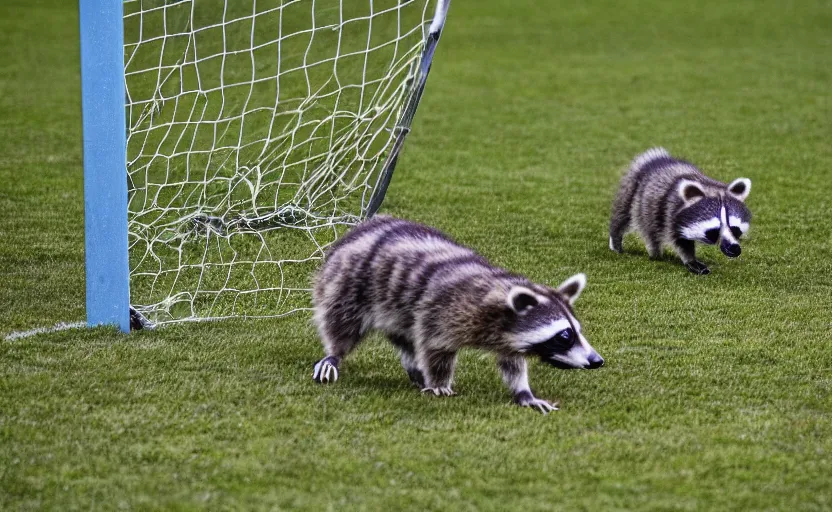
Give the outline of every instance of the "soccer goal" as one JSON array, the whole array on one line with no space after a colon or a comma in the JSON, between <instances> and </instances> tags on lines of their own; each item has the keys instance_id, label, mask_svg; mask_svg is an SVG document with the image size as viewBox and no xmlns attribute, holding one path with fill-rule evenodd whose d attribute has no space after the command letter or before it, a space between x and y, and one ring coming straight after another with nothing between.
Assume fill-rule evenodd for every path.
<instances>
[{"instance_id":1,"label":"soccer goal","mask_svg":"<svg viewBox=\"0 0 832 512\"><path fill-rule=\"evenodd\" d=\"M329 245L347 228L378 211L420 99L448 9L447 0L80 0L88 325L116 323L122 330L165 323L239 317L276 317L309 308L311 276Z\"/></svg>"}]
</instances>

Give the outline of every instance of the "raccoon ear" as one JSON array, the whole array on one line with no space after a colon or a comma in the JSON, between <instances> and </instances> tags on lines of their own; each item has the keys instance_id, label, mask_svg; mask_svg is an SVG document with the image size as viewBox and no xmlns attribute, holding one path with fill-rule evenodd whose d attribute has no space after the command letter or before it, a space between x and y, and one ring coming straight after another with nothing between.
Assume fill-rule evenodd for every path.
<instances>
[{"instance_id":1,"label":"raccoon ear","mask_svg":"<svg viewBox=\"0 0 832 512\"><path fill-rule=\"evenodd\" d=\"M587 281L585 274L580 273L571 277L565 281L558 287L558 291L565 296L569 303L572 304L577 300L585 286Z\"/></svg>"},{"instance_id":2,"label":"raccoon ear","mask_svg":"<svg viewBox=\"0 0 832 512\"><path fill-rule=\"evenodd\" d=\"M747 178L739 178L730 183L727 188L728 193L730 194L740 201L744 201L748 196L750 192L751 186L751 180Z\"/></svg>"},{"instance_id":3,"label":"raccoon ear","mask_svg":"<svg viewBox=\"0 0 832 512\"><path fill-rule=\"evenodd\" d=\"M532 307L536 306L539 302L535 293L531 290L522 286L513 286L508 293L506 301L508 307L516 313L520 313Z\"/></svg>"},{"instance_id":4,"label":"raccoon ear","mask_svg":"<svg viewBox=\"0 0 832 512\"><path fill-rule=\"evenodd\" d=\"M677 189L680 196L686 203L691 203L705 196L704 191L698 183L694 181L683 179L679 184Z\"/></svg>"}]
</instances>

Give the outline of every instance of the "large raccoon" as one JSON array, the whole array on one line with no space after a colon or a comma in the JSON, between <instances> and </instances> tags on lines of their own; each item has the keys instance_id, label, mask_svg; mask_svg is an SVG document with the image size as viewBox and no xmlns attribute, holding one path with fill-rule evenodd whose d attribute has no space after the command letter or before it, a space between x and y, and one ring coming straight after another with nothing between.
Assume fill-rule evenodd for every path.
<instances>
[{"instance_id":1,"label":"large raccoon","mask_svg":"<svg viewBox=\"0 0 832 512\"><path fill-rule=\"evenodd\" d=\"M709 274L708 266L696 259L695 242L719 245L721 251L730 258L738 257L742 251L738 241L748 231L751 215L744 202L751 190L751 179L739 177L727 185L706 176L691 163L673 158L664 148L653 148L636 157L622 180L613 206L610 227L610 249L622 253L622 237L630 230L636 230L644 240L650 257L655 259L660 255L663 244L671 246L691 272L698 274Z\"/></svg>"},{"instance_id":2,"label":"large raccoon","mask_svg":"<svg viewBox=\"0 0 832 512\"><path fill-rule=\"evenodd\" d=\"M535 397L529 386L525 356L535 356L558 368L598 368L605 362L582 335L572 307L585 286L586 278L582 273L569 278L556 289L534 283L524 277L491 265L479 254L458 244L438 230L422 225L385 216L376 216L354 228L332 246L315 280L313 294L314 318L327 356L314 365L313 378L319 382L337 381L339 364L372 328L385 333L399 352L402 364L412 382L425 392L446 396L454 395L451 387L457 352L465 346L496 352L498 366L516 404L536 408L544 413L557 409L556 405Z\"/></svg>"}]
</instances>

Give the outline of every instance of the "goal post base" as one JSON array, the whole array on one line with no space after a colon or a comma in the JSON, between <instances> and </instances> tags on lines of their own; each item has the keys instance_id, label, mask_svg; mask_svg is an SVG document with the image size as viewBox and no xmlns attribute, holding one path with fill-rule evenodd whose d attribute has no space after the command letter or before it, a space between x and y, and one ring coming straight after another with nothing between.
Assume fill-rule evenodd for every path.
<instances>
[{"instance_id":1,"label":"goal post base","mask_svg":"<svg viewBox=\"0 0 832 512\"><path fill-rule=\"evenodd\" d=\"M132 306L129 307L130 325L130 331L145 330L151 330L155 329L155 325L146 318L137 310Z\"/></svg>"}]
</instances>

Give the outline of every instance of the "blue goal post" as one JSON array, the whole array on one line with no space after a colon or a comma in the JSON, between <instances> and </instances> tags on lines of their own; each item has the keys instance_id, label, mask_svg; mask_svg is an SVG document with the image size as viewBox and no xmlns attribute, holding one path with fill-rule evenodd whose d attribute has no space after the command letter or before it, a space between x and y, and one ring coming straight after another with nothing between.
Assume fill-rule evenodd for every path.
<instances>
[{"instance_id":1,"label":"blue goal post","mask_svg":"<svg viewBox=\"0 0 832 512\"><path fill-rule=\"evenodd\" d=\"M115 324L124 332L129 332L130 326L127 195L125 89L124 81L123 0L79 0L82 100L86 277L86 309L88 326Z\"/></svg>"}]
</instances>

